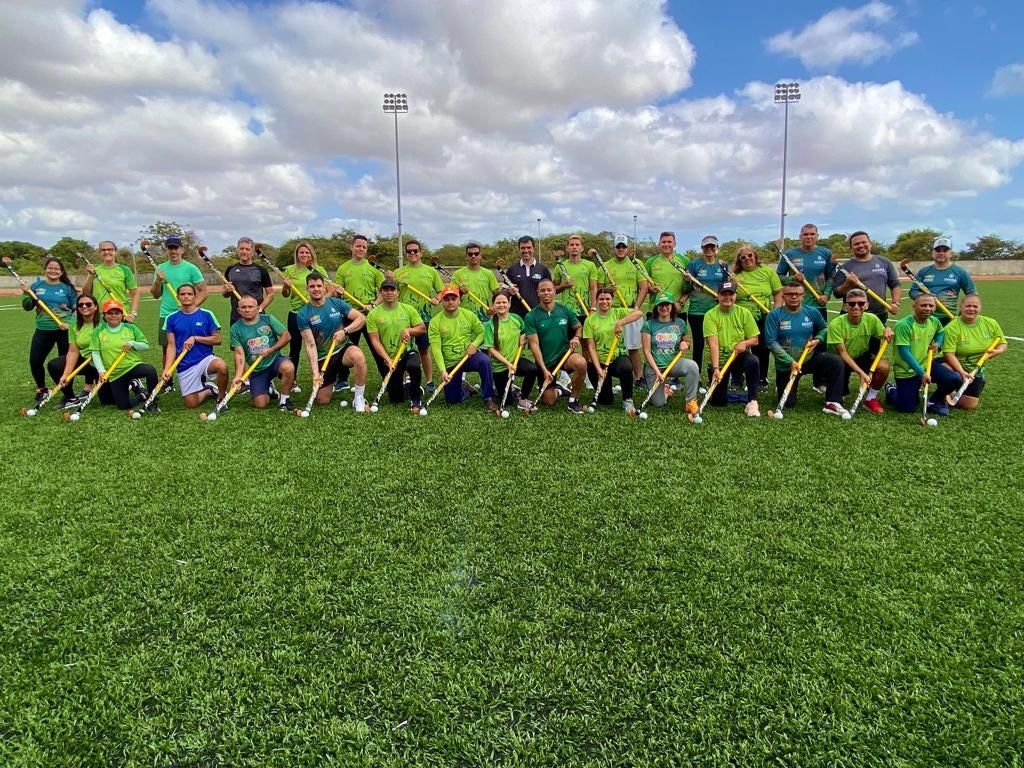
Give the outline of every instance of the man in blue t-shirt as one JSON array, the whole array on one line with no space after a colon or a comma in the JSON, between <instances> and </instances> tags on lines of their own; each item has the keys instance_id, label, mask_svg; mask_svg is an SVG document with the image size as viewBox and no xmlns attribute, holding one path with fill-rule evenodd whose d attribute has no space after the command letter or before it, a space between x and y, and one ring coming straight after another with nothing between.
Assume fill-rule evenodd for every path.
<instances>
[{"instance_id":1,"label":"man in blue t-shirt","mask_svg":"<svg viewBox=\"0 0 1024 768\"><path fill-rule=\"evenodd\" d=\"M221 344L220 325L213 313L196 305L198 289L190 283L185 283L177 287L178 300L181 308L166 317L162 330L166 333L168 343L164 353L164 366L163 377L168 380L174 372L171 367L178 355L184 354L177 367L178 382L185 406L190 409L196 407L210 396L217 398L220 391L226 388L228 371L225 361L213 354L213 346ZM216 383L208 380L216 376Z\"/></svg>"}]
</instances>

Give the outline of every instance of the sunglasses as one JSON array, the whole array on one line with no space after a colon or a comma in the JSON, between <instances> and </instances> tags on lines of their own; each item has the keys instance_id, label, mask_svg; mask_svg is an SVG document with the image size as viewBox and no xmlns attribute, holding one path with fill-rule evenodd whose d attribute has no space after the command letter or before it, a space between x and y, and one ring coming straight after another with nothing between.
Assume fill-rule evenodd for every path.
<instances>
[{"instance_id":1,"label":"sunglasses","mask_svg":"<svg viewBox=\"0 0 1024 768\"><path fill-rule=\"evenodd\" d=\"M405 252L408 255L420 254L420 249L416 248L412 248L414 249L406 249Z\"/></svg>"},{"instance_id":2,"label":"sunglasses","mask_svg":"<svg viewBox=\"0 0 1024 768\"><path fill-rule=\"evenodd\" d=\"M170 246L166 246L166 249L171 251L175 250L179 250L182 249L182 246L178 246L172 245Z\"/></svg>"},{"instance_id":3,"label":"sunglasses","mask_svg":"<svg viewBox=\"0 0 1024 768\"><path fill-rule=\"evenodd\" d=\"M615 249L626 249L628 246L624 244L618 244L614 245Z\"/></svg>"},{"instance_id":4,"label":"sunglasses","mask_svg":"<svg viewBox=\"0 0 1024 768\"><path fill-rule=\"evenodd\" d=\"M465 254L469 257L478 257L481 255L481 251L470 251Z\"/></svg>"},{"instance_id":5,"label":"sunglasses","mask_svg":"<svg viewBox=\"0 0 1024 768\"><path fill-rule=\"evenodd\" d=\"M741 259L755 259L755 255L753 254L742 254L738 257Z\"/></svg>"},{"instance_id":6,"label":"sunglasses","mask_svg":"<svg viewBox=\"0 0 1024 768\"><path fill-rule=\"evenodd\" d=\"M89 308L96 307L96 304L91 302L81 302L77 304L78 308Z\"/></svg>"},{"instance_id":7,"label":"sunglasses","mask_svg":"<svg viewBox=\"0 0 1024 768\"><path fill-rule=\"evenodd\" d=\"M706 245L702 246L702 250L713 250L717 249L718 246L711 244Z\"/></svg>"},{"instance_id":8,"label":"sunglasses","mask_svg":"<svg viewBox=\"0 0 1024 768\"><path fill-rule=\"evenodd\" d=\"M949 252L951 249L947 247L938 247L934 249L934 250L938 252Z\"/></svg>"},{"instance_id":9,"label":"sunglasses","mask_svg":"<svg viewBox=\"0 0 1024 768\"><path fill-rule=\"evenodd\" d=\"M866 307L868 303L865 301L847 301L847 305L851 307Z\"/></svg>"}]
</instances>

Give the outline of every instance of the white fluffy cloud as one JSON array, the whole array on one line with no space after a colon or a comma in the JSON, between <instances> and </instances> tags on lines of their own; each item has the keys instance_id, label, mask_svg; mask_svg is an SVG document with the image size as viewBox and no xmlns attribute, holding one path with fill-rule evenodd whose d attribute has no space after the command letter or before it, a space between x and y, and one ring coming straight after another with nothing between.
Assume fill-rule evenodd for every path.
<instances>
[{"instance_id":1,"label":"white fluffy cloud","mask_svg":"<svg viewBox=\"0 0 1024 768\"><path fill-rule=\"evenodd\" d=\"M766 43L769 51L798 58L807 68L832 71L846 63L869 64L918 42L918 35L912 31L898 32L891 23L896 13L890 5L875 1L855 9L839 8L830 11L798 32L786 31L772 37Z\"/></svg>"}]
</instances>

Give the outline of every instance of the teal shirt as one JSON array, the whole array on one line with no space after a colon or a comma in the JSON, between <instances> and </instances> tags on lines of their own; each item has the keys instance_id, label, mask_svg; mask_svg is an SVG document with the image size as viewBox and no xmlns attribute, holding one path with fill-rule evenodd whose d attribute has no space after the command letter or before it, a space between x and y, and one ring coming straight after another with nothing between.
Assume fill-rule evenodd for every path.
<instances>
[{"instance_id":1,"label":"teal shirt","mask_svg":"<svg viewBox=\"0 0 1024 768\"><path fill-rule=\"evenodd\" d=\"M235 349L242 349L246 367L252 363L258 355L265 354L267 350L274 346L286 331L285 327L275 316L261 312L252 324L248 323L243 319L237 321L230 327L230 348ZM264 358L253 372L262 371L273 363L276 358L280 356L279 352L271 357Z\"/></svg>"},{"instance_id":2,"label":"teal shirt","mask_svg":"<svg viewBox=\"0 0 1024 768\"><path fill-rule=\"evenodd\" d=\"M803 305L794 313L783 307L776 308L767 314L765 325L765 342L773 354L776 370L783 371L788 370L791 364L799 359L805 346L813 337L824 343L827 333L827 328L819 310Z\"/></svg>"},{"instance_id":3,"label":"teal shirt","mask_svg":"<svg viewBox=\"0 0 1024 768\"><path fill-rule=\"evenodd\" d=\"M174 264L168 261L160 265L160 269L164 272L167 281L176 291L182 285L189 283L197 286L205 281L201 272L193 263L185 261ZM178 310L178 305L173 294L163 285L161 294L159 315L162 320Z\"/></svg>"}]
</instances>

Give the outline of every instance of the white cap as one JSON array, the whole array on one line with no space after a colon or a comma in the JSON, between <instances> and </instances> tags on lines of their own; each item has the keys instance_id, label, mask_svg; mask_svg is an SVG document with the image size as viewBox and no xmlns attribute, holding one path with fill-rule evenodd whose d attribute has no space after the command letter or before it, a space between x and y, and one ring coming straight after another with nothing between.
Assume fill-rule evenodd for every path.
<instances>
[{"instance_id":1,"label":"white cap","mask_svg":"<svg viewBox=\"0 0 1024 768\"><path fill-rule=\"evenodd\" d=\"M947 235L943 235L936 239L933 244L933 250L942 247L946 247L952 249L952 241L951 237Z\"/></svg>"},{"instance_id":2,"label":"white cap","mask_svg":"<svg viewBox=\"0 0 1024 768\"><path fill-rule=\"evenodd\" d=\"M708 245L714 245L718 248L719 242L716 236L712 235L708 235L702 239L700 244L702 248Z\"/></svg>"},{"instance_id":3,"label":"white cap","mask_svg":"<svg viewBox=\"0 0 1024 768\"><path fill-rule=\"evenodd\" d=\"M615 245L628 245L628 239L626 235L621 233L615 235L614 242Z\"/></svg>"}]
</instances>

